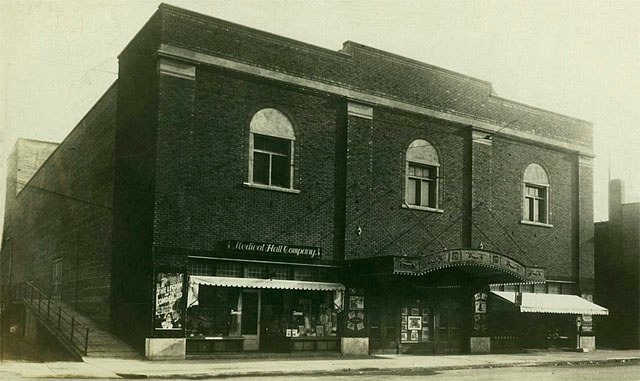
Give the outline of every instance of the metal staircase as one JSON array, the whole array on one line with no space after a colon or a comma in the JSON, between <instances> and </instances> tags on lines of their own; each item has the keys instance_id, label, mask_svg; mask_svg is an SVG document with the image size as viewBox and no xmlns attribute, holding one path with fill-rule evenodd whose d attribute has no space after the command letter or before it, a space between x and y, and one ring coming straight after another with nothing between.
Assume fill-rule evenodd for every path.
<instances>
[{"instance_id":1,"label":"metal staircase","mask_svg":"<svg viewBox=\"0 0 640 381\"><path fill-rule=\"evenodd\" d=\"M91 357L104 357L124 359L141 359L141 355L112 334L102 329L90 319L82 315L60 300L53 300L43 293L30 282L25 282L12 286L10 299L15 303L22 303L55 338L69 351L80 358Z\"/></svg>"}]
</instances>

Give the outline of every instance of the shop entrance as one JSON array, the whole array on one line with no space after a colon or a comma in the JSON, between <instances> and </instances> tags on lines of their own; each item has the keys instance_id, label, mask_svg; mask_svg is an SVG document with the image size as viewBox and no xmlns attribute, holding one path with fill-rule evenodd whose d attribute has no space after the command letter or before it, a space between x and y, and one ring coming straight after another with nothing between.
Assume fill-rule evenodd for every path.
<instances>
[{"instance_id":1,"label":"shop entrance","mask_svg":"<svg viewBox=\"0 0 640 381\"><path fill-rule=\"evenodd\" d=\"M260 341L259 346L261 351L268 352L289 352L289 347L288 343L289 339L286 336L286 329L287 315L284 308L284 293L280 290L262 290L262 302L260 318Z\"/></svg>"},{"instance_id":2,"label":"shop entrance","mask_svg":"<svg viewBox=\"0 0 640 381\"><path fill-rule=\"evenodd\" d=\"M256 351L259 349L260 303L260 290L243 290L240 301L241 309L241 333L244 338L244 350L252 351Z\"/></svg>"}]
</instances>

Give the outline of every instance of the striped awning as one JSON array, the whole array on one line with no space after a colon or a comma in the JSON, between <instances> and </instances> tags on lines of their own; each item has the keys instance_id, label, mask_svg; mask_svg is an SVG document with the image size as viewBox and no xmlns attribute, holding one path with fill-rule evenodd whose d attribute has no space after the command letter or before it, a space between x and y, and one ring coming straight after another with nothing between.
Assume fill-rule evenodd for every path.
<instances>
[{"instance_id":1,"label":"striped awning","mask_svg":"<svg viewBox=\"0 0 640 381\"><path fill-rule=\"evenodd\" d=\"M318 291L341 291L345 290L345 286L338 283L303 281L271 279L242 278L226 277L202 276L192 276L190 278L190 283L195 284L212 286L227 287L253 288L258 289L282 289L295 290Z\"/></svg>"},{"instance_id":2,"label":"striped awning","mask_svg":"<svg viewBox=\"0 0 640 381\"><path fill-rule=\"evenodd\" d=\"M518 302L517 292L501 291L492 291L493 294L517 306L521 312L530 313L576 314L597 315L608 315L608 309L575 295L552 294L530 293L521 293L522 297Z\"/></svg>"}]
</instances>

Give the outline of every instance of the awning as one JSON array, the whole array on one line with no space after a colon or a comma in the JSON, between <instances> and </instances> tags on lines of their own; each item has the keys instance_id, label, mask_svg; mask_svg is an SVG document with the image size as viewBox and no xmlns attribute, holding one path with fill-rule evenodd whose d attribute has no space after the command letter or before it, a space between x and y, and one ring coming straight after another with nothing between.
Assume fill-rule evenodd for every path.
<instances>
[{"instance_id":1,"label":"awning","mask_svg":"<svg viewBox=\"0 0 640 381\"><path fill-rule=\"evenodd\" d=\"M320 282L268 279L244 278L225 277L203 276L192 276L189 277L188 306L193 306L198 305L199 287L201 285L225 287L251 288L260 289L275 289L294 290L317 291L334 291L333 297L335 308L340 312L343 307L345 286L338 283Z\"/></svg>"},{"instance_id":2,"label":"awning","mask_svg":"<svg viewBox=\"0 0 640 381\"><path fill-rule=\"evenodd\" d=\"M308 291L341 291L345 290L345 286L337 283L301 281L270 279L240 278L228 277L200 276L190 276L190 283L211 286L248 288L271 289L305 290Z\"/></svg>"},{"instance_id":3,"label":"awning","mask_svg":"<svg viewBox=\"0 0 640 381\"><path fill-rule=\"evenodd\" d=\"M608 315L608 309L575 295L553 294L527 293L521 293L522 299L518 306L516 298L516 292L498 291L492 291L493 294L513 304L517 305L521 312L530 313L578 314L599 315Z\"/></svg>"}]
</instances>

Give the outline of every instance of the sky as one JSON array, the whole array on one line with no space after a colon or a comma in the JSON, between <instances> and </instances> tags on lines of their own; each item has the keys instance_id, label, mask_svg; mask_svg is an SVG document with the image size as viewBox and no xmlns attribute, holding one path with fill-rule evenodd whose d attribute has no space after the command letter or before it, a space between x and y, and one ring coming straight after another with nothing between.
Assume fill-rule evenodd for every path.
<instances>
[{"instance_id":1,"label":"sky","mask_svg":"<svg viewBox=\"0 0 640 381\"><path fill-rule=\"evenodd\" d=\"M496 93L502 97L589 121L594 124L594 204L596 221L607 220L607 183L609 178L623 178L627 188L627 202L640 201L640 67L640 1L608 0L439 1L427 0L307 0L303 1L281 0L166 0L170 4L337 51L345 40L350 40L491 82ZM0 167L0 222L4 213L6 160L17 137L60 142L117 78L117 56L155 11L160 2L145 0L0 0Z\"/></svg>"}]
</instances>

